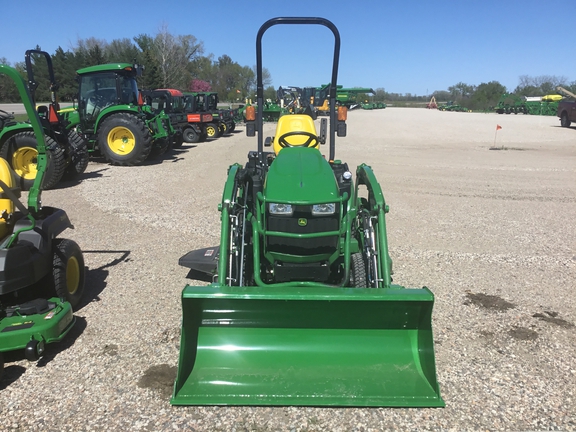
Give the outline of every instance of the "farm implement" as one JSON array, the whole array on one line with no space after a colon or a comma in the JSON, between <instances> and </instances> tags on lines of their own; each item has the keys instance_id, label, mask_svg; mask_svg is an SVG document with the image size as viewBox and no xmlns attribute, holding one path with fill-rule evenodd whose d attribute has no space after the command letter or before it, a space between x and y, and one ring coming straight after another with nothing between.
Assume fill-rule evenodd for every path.
<instances>
[{"instance_id":1,"label":"farm implement","mask_svg":"<svg viewBox=\"0 0 576 432\"><path fill-rule=\"evenodd\" d=\"M340 35L334 24L324 18L273 18L260 27L256 40L257 106L263 107L262 38L267 29L276 25L322 25L334 34L334 55L329 95L329 120L322 117L318 132L313 118L306 114L285 115L278 119L275 136L263 138L264 111L246 107L246 134L257 137L257 150L248 152L248 163L230 165L219 209L221 213L220 245L190 252L180 259L179 264L190 269L189 277L209 284L187 285L182 292L182 322L179 364L171 404L176 405L262 405L444 407L437 384L431 320L434 296L428 288L408 288L392 284L392 263L388 250L385 216L389 209L371 166L363 164L356 167L355 178L348 165L335 157L335 138L346 137L347 108L336 104ZM327 156L320 151L325 142L328 146Z\"/></svg>"}]
</instances>

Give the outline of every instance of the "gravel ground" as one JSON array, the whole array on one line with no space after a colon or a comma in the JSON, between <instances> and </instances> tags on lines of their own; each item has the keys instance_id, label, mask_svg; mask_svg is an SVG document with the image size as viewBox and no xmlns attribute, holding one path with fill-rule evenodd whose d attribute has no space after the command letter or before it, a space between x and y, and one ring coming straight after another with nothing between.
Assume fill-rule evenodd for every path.
<instances>
[{"instance_id":1,"label":"gravel ground","mask_svg":"<svg viewBox=\"0 0 576 432\"><path fill-rule=\"evenodd\" d=\"M178 258L190 250L219 243L219 214L217 210L228 165L246 161L247 152L257 146L254 138L246 138L242 127L234 135L174 151L161 160L136 168L112 167L95 159L81 180L43 193L44 204L64 208L77 228L63 234L77 241L84 251L87 269L86 299L77 313L77 325L62 343L48 346L47 355L34 365L15 354L7 359L5 378L0 382L0 430L31 431L129 430L262 431L499 430L576 430L576 311L573 292L576 285L576 128L560 128L557 117L442 112L388 107L384 110L350 112L347 137L338 141L337 156L352 167L364 161L373 167L391 208L387 222L396 283L411 287L428 286L436 296L433 318L437 373L446 408L434 409L255 407L171 407L168 402L177 366L180 322L180 295L187 271L177 265ZM274 125L266 124L266 130L271 136Z\"/></svg>"}]
</instances>

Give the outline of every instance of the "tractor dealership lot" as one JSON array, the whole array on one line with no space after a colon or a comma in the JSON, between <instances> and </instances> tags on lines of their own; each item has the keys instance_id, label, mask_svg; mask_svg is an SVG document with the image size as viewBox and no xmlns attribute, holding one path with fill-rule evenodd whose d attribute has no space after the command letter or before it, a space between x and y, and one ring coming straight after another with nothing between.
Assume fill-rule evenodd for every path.
<instances>
[{"instance_id":1,"label":"tractor dealership lot","mask_svg":"<svg viewBox=\"0 0 576 432\"><path fill-rule=\"evenodd\" d=\"M241 125L233 135L181 148L140 167L113 167L95 158L77 183L65 182L42 194L43 204L65 209L76 229L65 233L83 248L87 274L85 299L77 313L77 325L62 343L47 346L47 354L35 365L16 355L7 358L5 375L0 385L0 430L81 430L316 431L376 431L388 429L517 430L576 430L576 309L574 298L576 275L576 127L561 128L557 117L448 112L392 107L383 110L349 112L347 137L336 140L336 157L348 163L352 171L362 161L373 167L390 208L387 223L390 253L394 262L394 282L408 287L428 286L436 296L433 317L437 375L446 408L434 409L255 407L171 407L169 401L178 361L181 312L180 293L185 284L186 269L178 266L178 259L188 251L218 244L220 224L217 208L229 164L246 162L248 151L256 149L256 138L247 138ZM273 136L274 124L266 123L265 134Z\"/></svg>"}]
</instances>

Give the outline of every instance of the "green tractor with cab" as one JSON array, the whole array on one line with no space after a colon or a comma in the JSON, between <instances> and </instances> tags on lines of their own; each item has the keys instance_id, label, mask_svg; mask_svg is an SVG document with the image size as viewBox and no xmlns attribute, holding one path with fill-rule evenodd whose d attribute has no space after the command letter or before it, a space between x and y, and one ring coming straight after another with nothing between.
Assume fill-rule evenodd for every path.
<instances>
[{"instance_id":1,"label":"green tractor with cab","mask_svg":"<svg viewBox=\"0 0 576 432\"><path fill-rule=\"evenodd\" d=\"M318 132L313 117L307 114L284 115L279 118L274 136L264 139L264 112L250 105L246 109L246 136L257 136L257 149L248 153L248 162L231 164L218 208L221 213L220 245L189 252L178 263L189 269L188 278L209 282L188 284L182 292L182 324L179 365L171 401L172 405L258 405L444 407L436 377L432 329L433 293L427 288L407 288L392 283L392 262L389 256L385 217L389 209L373 170L366 164L357 165L355 172L335 156L335 138L346 137L347 107L341 106L336 110L337 78L340 38L337 28L325 18L287 18L270 19L258 31L256 42L257 107L264 105L262 37L266 30L277 24L322 25L331 30L335 39L329 98L329 119L321 119Z\"/></svg>"},{"instance_id":2,"label":"green tractor with cab","mask_svg":"<svg viewBox=\"0 0 576 432\"><path fill-rule=\"evenodd\" d=\"M77 79L79 84L78 103L77 109L62 113L70 123L69 127L74 127L88 142L89 152L99 152L110 164L128 166L140 165L151 156L162 154L170 147L172 138L170 118L164 111L158 112L144 106L138 87L137 79L143 72L143 66L126 63L114 63L87 67L77 71Z\"/></svg>"}]
</instances>

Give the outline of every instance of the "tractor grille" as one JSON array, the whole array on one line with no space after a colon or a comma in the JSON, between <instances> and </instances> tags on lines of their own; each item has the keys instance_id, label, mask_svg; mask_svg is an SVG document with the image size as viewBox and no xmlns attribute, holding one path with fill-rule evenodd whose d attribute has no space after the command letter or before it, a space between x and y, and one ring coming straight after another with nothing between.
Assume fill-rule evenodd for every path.
<instances>
[{"instance_id":1,"label":"tractor grille","mask_svg":"<svg viewBox=\"0 0 576 432\"><path fill-rule=\"evenodd\" d=\"M267 231L272 231L295 234L306 234L319 233L339 230L339 215L337 214L326 216L313 216L310 211L295 211L292 216L278 216L268 215L267 226ZM329 236L310 238L296 238L282 237L269 235L267 238L267 244L269 252L274 252L286 254L302 256L333 253L338 244L338 236Z\"/></svg>"}]
</instances>

